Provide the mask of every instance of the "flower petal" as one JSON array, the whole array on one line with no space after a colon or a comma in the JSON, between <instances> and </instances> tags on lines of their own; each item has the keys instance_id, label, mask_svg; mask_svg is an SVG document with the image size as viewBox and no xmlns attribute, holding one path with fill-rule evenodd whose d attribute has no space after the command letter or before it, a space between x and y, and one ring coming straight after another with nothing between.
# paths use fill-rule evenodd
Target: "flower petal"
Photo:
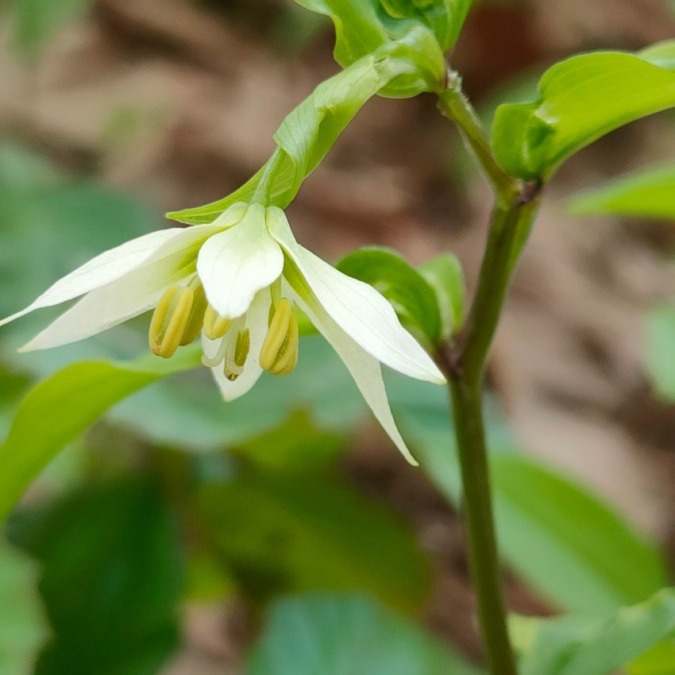
<instances>
[{"instance_id":1,"label":"flower petal","mask_svg":"<svg viewBox=\"0 0 675 675\"><path fill-rule=\"evenodd\" d=\"M246 325L250 332L250 349L242 373L235 381L231 381L226 378L223 371L223 363L210 369L219 387L225 401L231 401L248 392L256 383L263 371L259 363L259 354L268 329L268 319L271 300L269 291L265 290L255 296L246 315ZM202 334L202 342L204 353L208 356L215 354L220 346L221 340L211 340ZM222 340L231 339L235 337L227 334Z\"/></svg>"},{"instance_id":2,"label":"flower petal","mask_svg":"<svg viewBox=\"0 0 675 675\"><path fill-rule=\"evenodd\" d=\"M26 308L0 321L0 327L34 310L62 303L106 285L126 275L143 265L158 259L170 256L184 248L187 251L211 234L220 231L224 225L215 225L197 226L190 228L173 228L150 233L103 252L55 283Z\"/></svg>"},{"instance_id":3,"label":"flower petal","mask_svg":"<svg viewBox=\"0 0 675 675\"><path fill-rule=\"evenodd\" d=\"M281 274L283 266L283 254L279 246L267 231L265 220L265 208L260 204L251 204L241 222L223 232L210 237L200 249L197 264L198 274L203 285L209 302L220 315L229 318L235 318L245 313L257 292L273 283Z\"/></svg>"},{"instance_id":4,"label":"flower petal","mask_svg":"<svg viewBox=\"0 0 675 675\"><path fill-rule=\"evenodd\" d=\"M268 224L271 235L277 240L292 261L284 270L284 275L296 292L315 309L319 306L362 348L379 361L402 373L415 378L441 384L445 382L445 378L429 356L419 344L402 326L389 302L371 286L343 274L301 246L295 241L283 211L272 206L268 211Z\"/></svg>"},{"instance_id":5,"label":"flower petal","mask_svg":"<svg viewBox=\"0 0 675 675\"><path fill-rule=\"evenodd\" d=\"M155 305L165 290L170 284L179 282L195 272L194 260L180 267L183 262L183 251L177 251L172 255L145 265L108 284L92 291L52 323L28 343L22 347L20 351L28 351L50 348L78 341L106 330L146 311Z\"/></svg>"},{"instance_id":6,"label":"flower petal","mask_svg":"<svg viewBox=\"0 0 675 675\"><path fill-rule=\"evenodd\" d=\"M312 322L332 346L345 364L361 393L378 421L408 462L414 465L418 465L400 434L390 408L378 360L363 349L318 305L305 303L302 297L296 295L296 300Z\"/></svg>"}]
</instances>

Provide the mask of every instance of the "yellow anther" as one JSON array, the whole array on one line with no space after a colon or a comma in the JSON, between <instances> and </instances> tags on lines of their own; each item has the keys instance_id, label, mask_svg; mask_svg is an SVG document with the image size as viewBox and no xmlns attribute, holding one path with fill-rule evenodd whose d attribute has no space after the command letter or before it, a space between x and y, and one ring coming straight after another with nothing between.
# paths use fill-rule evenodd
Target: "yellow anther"
<instances>
[{"instance_id":1,"label":"yellow anther","mask_svg":"<svg viewBox=\"0 0 675 675\"><path fill-rule=\"evenodd\" d=\"M244 365L249 353L250 347L250 333L249 329L245 329L237 334L234 356L234 362L238 368L242 368Z\"/></svg>"},{"instance_id":2,"label":"yellow anther","mask_svg":"<svg viewBox=\"0 0 675 675\"><path fill-rule=\"evenodd\" d=\"M192 305L187 323L180 341L181 346L187 345L193 342L201 332L207 307L207 302L204 290L200 283L194 289L194 295Z\"/></svg>"},{"instance_id":3,"label":"yellow anther","mask_svg":"<svg viewBox=\"0 0 675 675\"><path fill-rule=\"evenodd\" d=\"M180 287L175 285L168 288L160 299L153 314L149 330L149 345L152 352L165 358L171 357L180 345L190 318L194 297L194 290L186 287Z\"/></svg>"},{"instance_id":4,"label":"yellow anther","mask_svg":"<svg viewBox=\"0 0 675 675\"><path fill-rule=\"evenodd\" d=\"M231 319L225 318L219 315L209 303L206 309L203 321L203 327L205 335L212 340L222 338L229 329L232 323Z\"/></svg>"},{"instance_id":5,"label":"yellow anther","mask_svg":"<svg viewBox=\"0 0 675 675\"><path fill-rule=\"evenodd\" d=\"M261 349L259 359L260 366L265 370L277 375L284 375L292 372L297 363L298 355L299 332L297 319L294 314L291 302L284 297L277 304L271 316L268 332Z\"/></svg>"}]
</instances>

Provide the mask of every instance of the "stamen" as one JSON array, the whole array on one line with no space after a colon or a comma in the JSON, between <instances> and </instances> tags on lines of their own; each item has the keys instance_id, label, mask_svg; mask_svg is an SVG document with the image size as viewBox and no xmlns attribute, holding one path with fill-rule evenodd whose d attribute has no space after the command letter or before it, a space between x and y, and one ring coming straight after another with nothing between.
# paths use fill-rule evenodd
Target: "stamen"
<instances>
[{"instance_id":1,"label":"stamen","mask_svg":"<svg viewBox=\"0 0 675 675\"><path fill-rule=\"evenodd\" d=\"M243 367L248 356L250 348L250 331L248 328L238 333L236 341L234 356L234 361L237 366L241 368Z\"/></svg>"},{"instance_id":2,"label":"stamen","mask_svg":"<svg viewBox=\"0 0 675 675\"><path fill-rule=\"evenodd\" d=\"M232 325L232 320L221 316L215 311L213 307L209 304L206 309L203 321L203 327L205 335L209 338L214 340L223 337Z\"/></svg>"},{"instance_id":3,"label":"stamen","mask_svg":"<svg viewBox=\"0 0 675 675\"><path fill-rule=\"evenodd\" d=\"M197 284L194 288L194 296L188 320L179 344L183 347L193 342L201 332L207 307L207 302L204 290L202 284Z\"/></svg>"},{"instance_id":4,"label":"stamen","mask_svg":"<svg viewBox=\"0 0 675 675\"><path fill-rule=\"evenodd\" d=\"M171 357L180 345L190 318L195 293L193 289L175 285L168 288L160 299L153 314L149 330L149 345L152 352L165 358Z\"/></svg>"},{"instance_id":5,"label":"stamen","mask_svg":"<svg viewBox=\"0 0 675 675\"><path fill-rule=\"evenodd\" d=\"M269 323L269 329L260 351L259 362L262 368L274 374L283 375L290 373L297 366L299 338L299 330L297 320L294 314L291 302L287 298L282 298L275 307Z\"/></svg>"}]
</instances>

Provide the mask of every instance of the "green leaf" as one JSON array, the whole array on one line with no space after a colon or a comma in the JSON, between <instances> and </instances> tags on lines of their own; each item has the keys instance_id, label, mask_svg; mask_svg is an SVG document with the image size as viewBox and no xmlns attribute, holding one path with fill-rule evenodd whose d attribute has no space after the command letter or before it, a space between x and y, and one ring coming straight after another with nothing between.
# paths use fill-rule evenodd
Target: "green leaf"
<instances>
[{"instance_id":1,"label":"green leaf","mask_svg":"<svg viewBox=\"0 0 675 675\"><path fill-rule=\"evenodd\" d=\"M441 337L447 339L462 326L464 319L465 291L465 281L460 261L453 254L442 254L419 267L419 273L424 277L434 290L440 311L442 324Z\"/></svg>"},{"instance_id":2,"label":"green leaf","mask_svg":"<svg viewBox=\"0 0 675 675\"><path fill-rule=\"evenodd\" d=\"M501 105L496 112L493 127L493 146L496 157L505 170L520 177L532 179L549 177L564 160L602 135L640 118L675 106L675 72L670 71L664 55L671 53L671 46L662 46L637 54L614 52L598 52L574 56L555 65L546 71L539 82L539 99L533 103Z\"/></svg>"},{"instance_id":3,"label":"green leaf","mask_svg":"<svg viewBox=\"0 0 675 675\"><path fill-rule=\"evenodd\" d=\"M367 590L388 604L409 612L419 609L427 594L429 583L429 571L426 559L418 548L412 533L387 510L344 486L314 473L256 473L244 475L226 484L205 486L200 493L200 511L218 552L249 596L262 603L279 593L312 590Z\"/></svg>"},{"instance_id":4,"label":"green leaf","mask_svg":"<svg viewBox=\"0 0 675 675\"><path fill-rule=\"evenodd\" d=\"M178 617L177 606L184 584L183 563L173 522L156 486L143 479L127 479L114 483L84 489L55 504L22 514L9 524L12 540L40 561L42 571L39 587L52 628L52 637L40 655L35 671L35 675L61 675L65 673L95 673L99 675L154 675L178 645Z\"/></svg>"},{"instance_id":5,"label":"green leaf","mask_svg":"<svg viewBox=\"0 0 675 675\"><path fill-rule=\"evenodd\" d=\"M628 675L672 675L675 662L675 636L669 639L659 643L640 656L631 663L628 669Z\"/></svg>"},{"instance_id":6,"label":"green leaf","mask_svg":"<svg viewBox=\"0 0 675 675\"><path fill-rule=\"evenodd\" d=\"M305 412L317 429L332 435L344 433L361 419L366 409L365 403L344 365L326 341L319 336L301 338L299 366L289 376L281 377L264 374L250 393L234 401L224 403L209 371L203 368L180 374L174 378L162 380L121 402L110 414L110 418L127 426L155 443L181 447L196 451L211 451L230 446L240 446L265 433L273 433L292 413Z\"/></svg>"},{"instance_id":7,"label":"green leaf","mask_svg":"<svg viewBox=\"0 0 675 675\"><path fill-rule=\"evenodd\" d=\"M195 365L193 356L186 352L184 356L165 361L143 359L138 362L124 365L104 362L77 363L67 367L39 383L21 401L8 435L0 450L0 522L4 519L30 483L64 446L74 439L110 407L126 396L164 376Z\"/></svg>"},{"instance_id":8,"label":"green leaf","mask_svg":"<svg viewBox=\"0 0 675 675\"><path fill-rule=\"evenodd\" d=\"M447 648L401 617L391 613L368 598L361 596L337 596L313 594L280 600L270 610L265 628L247 663L246 675L350 675L358 673L372 675L478 675L479 671L465 663Z\"/></svg>"},{"instance_id":9,"label":"green leaf","mask_svg":"<svg viewBox=\"0 0 675 675\"><path fill-rule=\"evenodd\" d=\"M663 556L654 545L646 541L612 509L586 489L530 458L512 451L493 435L491 462L498 535L503 556L514 571L546 598L563 608L581 611L606 611L641 600L664 585L666 577ZM399 399L394 388L389 387L392 405L422 467L449 501L459 506L461 502L460 472L444 401L425 400L411 392L409 399Z\"/></svg>"},{"instance_id":10,"label":"green leaf","mask_svg":"<svg viewBox=\"0 0 675 675\"><path fill-rule=\"evenodd\" d=\"M522 455L502 453L492 458L498 531L501 543L510 564L536 589L562 607L579 611L606 611L644 599L664 585L667 577L664 557L655 545L645 539L616 512L590 492L566 478Z\"/></svg>"},{"instance_id":11,"label":"green leaf","mask_svg":"<svg viewBox=\"0 0 675 675\"><path fill-rule=\"evenodd\" d=\"M346 126L369 99L391 86L401 95L410 96L436 88L445 73L443 57L428 30L418 27L412 29L396 41L388 42L373 53L364 56L336 75L323 82L285 118L274 136L277 147L271 158L249 181L227 197L207 205L169 213L166 217L190 224L210 223L229 206L239 201L259 201L284 208L292 201L306 177L314 170L333 145Z\"/></svg>"},{"instance_id":12,"label":"green leaf","mask_svg":"<svg viewBox=\"0 0 675 675\"><path fill-rule=\"evenodd\" d=\"M393 306L399 318L405 327L418 337L422 336L426 343L436 344L441 336L441 319L439 307L434 290L424 277L399 254L391 250L375 247L366 247L351 253L343 258L336 266L341 272L375 287Z\"/></svg>"},{"instance_id":13,"label":"green leaf","mask_svg":"<svg viewBox=\"0 0 675 675\"><path fill-rule=\"evenodd\" d=\"M622 215L661 218L675 220L675 164L671 163L663 166L643 169L609 182L598 188L583 191L572 197L568 204L570 212L578 215L612 213Z\"/></svg>"},{"instance_id":14,"label":"green leaf","mask_svg":"<svg viewBox=\"0 0 675 675\"><path fill-rule=\"evenodd\" d=\"M663 305L650 310L647 319L646 334L647 332L646 361L647 370L657 394L666 401L675 401L675 360L674 356L675 350L675 305Z\"/></svg>"},{"instance_id":15,"label":"green leaf","mask_svg":"<svg viewBox=\"0 0 675 675\"><path fill-rule=\"evenodd\" d=\"M525 655L521 662L521 675L607 675L620 666L624 666L675 630L675 590L664 588L647 601L640 604L619 609L614 613L603 618L571 617L545 620L521 617L514 618L516 636L525 637Z\"/></svg>"},{"instance_id":16,"label":"green leaf","mask_svg":"<svg viewBox=\"0 0 675 675\"><path fill-rule=\"evenodd\" d=\"M11 675L28 675L33 672L32 667L36 652L47 636L47 630L42 614L35 583L37 570L27 558L12 548L0 538L0 673Z\"/></svg>"}]
</instances>

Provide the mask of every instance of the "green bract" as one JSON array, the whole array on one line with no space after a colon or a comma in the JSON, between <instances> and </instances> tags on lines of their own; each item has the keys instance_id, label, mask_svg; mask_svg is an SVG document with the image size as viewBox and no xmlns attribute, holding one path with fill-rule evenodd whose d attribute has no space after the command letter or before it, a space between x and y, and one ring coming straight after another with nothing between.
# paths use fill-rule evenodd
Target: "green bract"
<instances>
[{"instance_id":1,"label":"green bract","mask_svg":"<svg viewBox=\"0 0 675 675\"><path fill-rule=\"evenodd\" d=\"M555 65L545 72L539 83L539 99L531 103L502 105L497 109L493 126L493 147L496 158L504 169L514 175L529 179L548 178L565 159L603 135L635 120L675 106L675 72L671 71L675 63L675 41L657 45L637 54L618 52L597 52L572 57Z\"/></svg>"},{"instance_id":2,"label":"green bract","mask_svg":"<svg viewBox=\"0 0 675 675\"><path fill-rule=\"evenodd\" d=\"M202 224L211 222L230 206L238 201L259 201L284 208L294 199L303 181L320 163L345 128L365 103L392 83L404 81L412 88L413 95L432 88L444 74L443 54L435 50L426 68L420 69L414 62L414 47L419 42L434 42L430 32L422 27L414 29L401 40L387 43L373 53L360 59L341 72L322 83L284 119L274 136L278 147L268 161L248 182L226 197L213 203L168 214L170 218L189 224Z\"/></svg>"}]
</instances>

